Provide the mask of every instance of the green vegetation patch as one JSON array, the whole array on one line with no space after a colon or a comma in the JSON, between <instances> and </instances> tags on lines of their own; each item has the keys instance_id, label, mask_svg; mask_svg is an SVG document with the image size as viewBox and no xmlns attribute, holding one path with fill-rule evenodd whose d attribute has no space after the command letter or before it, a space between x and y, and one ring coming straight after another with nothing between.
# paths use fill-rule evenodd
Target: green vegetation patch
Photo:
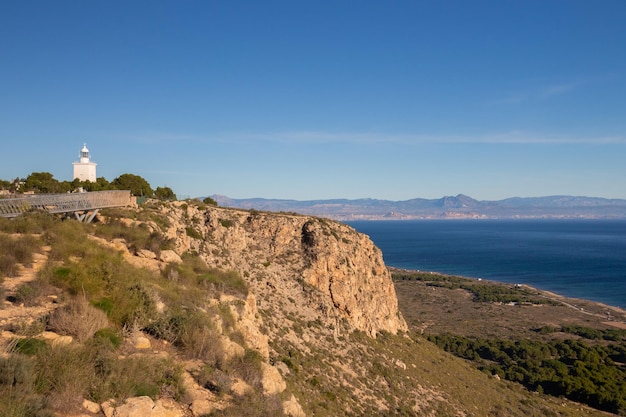
<instances>
[{"instance_id":1,"label":"green vegetation patch","mask_svg":"<svg viewBox=\"0 0 626 417\"><path fill-rule=\"evenodd\" d=\"M591 346L581 341L571 340L545 342L529 340L512 341L508 340L494 340L445 335L429 336L430 340L445 350L463 358L474 361L480 369L490 374L496 374L511 381L520 383L532 390L556 396L563 396L575 401L587 404L598 409L626 416L626 368L615 363L626 363L626 343L603 346Z\"/></svg>"},{"instance_id":2,"label":"green vegetation patch","mask_svg":"<svg viewBox=\"0 0 626 417\"><path fill-rule=\"evenodd\" d=\"M10 236L0 232L0 276L4 276L13 277L17 275L18 269L17 265L21 264L27 267L32 266L33 260L33 254L41 251L41 241L35 237L30 235L16 236Z\"/></svg>"},{"instance_id":3,"label":"green vegetation patch","mask_svg":"<svg viewBox=\"0 0 626 417\"><path fill-rule=\"evenodd\" d=\"M537 292L527 287L516 285L509 286L497 283L490 283L474 279L456 276L426 272L398 271L392 271L392 278L397 281L419 281L424 283L429 286L443 288L452 290L457 289L462 289L471 293L474 297L475 302L545 304L553 303L553 301L540 296Z\"/></svg>"}]
</instances>

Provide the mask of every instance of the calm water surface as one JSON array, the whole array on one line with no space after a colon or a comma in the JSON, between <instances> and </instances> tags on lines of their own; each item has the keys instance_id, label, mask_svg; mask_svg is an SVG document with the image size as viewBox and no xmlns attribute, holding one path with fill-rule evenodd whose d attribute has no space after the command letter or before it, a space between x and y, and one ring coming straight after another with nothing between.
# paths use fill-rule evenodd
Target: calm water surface
<instances>
[{"instance_id":1,"label":"calm water surface","mask_svg":"<svg viewBox=\"0 0 626 417\"><path fill-rule=\"evenodd\" d=\"M381 250L387 265L400 268L430 271L515 283L522 283L571 297L587 299L626 308L626 220L429 220L425 221L366 221L348 222L355 229L368 235Z\"/></svg>"}]
</instances>

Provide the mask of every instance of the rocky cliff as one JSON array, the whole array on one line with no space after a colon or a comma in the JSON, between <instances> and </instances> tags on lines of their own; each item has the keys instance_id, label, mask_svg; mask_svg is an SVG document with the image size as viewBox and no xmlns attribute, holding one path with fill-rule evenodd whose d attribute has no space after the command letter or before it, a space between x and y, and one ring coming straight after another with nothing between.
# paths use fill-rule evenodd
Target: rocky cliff
<instances>
[{"instance_id":1,"label":"rocky cliff","mask_svg":"<svg viewBox=\"0 0 626 417\"><path fill-rule=\"evenodd\" d=\"M278 300L294 300L287 308L306 313L308 317L335 323L346 322L353 330L361 330L374 338L380 330L394 333L408 329L398 309L396 295L390 275L383 261L381 252L368 237L343 224L322 219L299 215L252 212L212 207L199 207L182 203L174 203L161 209L173 221L167 232L168 237L175 239L178 253L190 251L197 253L211 266L235 270L245 277L261 306L266 298L271 306Z\"/></svg>"}]
</instances>

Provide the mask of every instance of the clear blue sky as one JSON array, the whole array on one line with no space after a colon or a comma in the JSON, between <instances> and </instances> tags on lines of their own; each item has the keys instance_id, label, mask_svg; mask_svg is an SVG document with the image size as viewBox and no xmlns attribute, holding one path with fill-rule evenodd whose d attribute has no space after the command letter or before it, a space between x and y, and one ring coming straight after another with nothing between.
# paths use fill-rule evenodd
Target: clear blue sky
<instances>
[{"instance_id":1,"label":"clear blue sky","mask_svg":"<svg viewBox=\"0 0 626 417\"><path fill-rule=\"evenodd\" d=\"M101 176L111 180L124 173L140 174L153 186L169 186L181 197L221 194L236 198L260 197L297 199L360 198L403 200L417 197L432 198L463 193L482 200L559 194L626 198L626 0L456 1L272 1L23 1L4 1L0 5L0 180L26 176L32 172L50 172L59 180L71 180L72 164L86 141Z\"/></svg>"}]
</instances>

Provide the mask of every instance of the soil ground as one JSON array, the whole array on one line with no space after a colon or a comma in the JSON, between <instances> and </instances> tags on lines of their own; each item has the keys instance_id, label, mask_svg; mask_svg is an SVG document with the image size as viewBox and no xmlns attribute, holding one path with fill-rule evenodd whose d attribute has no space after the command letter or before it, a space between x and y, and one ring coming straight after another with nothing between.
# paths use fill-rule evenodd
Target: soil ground
<instances>
[{"instance_id":1,"label":"soil ground","mask_svg":"<svg viewBox=\"0 0 626 417\"><path fill-rule=\"evenodd\" d=\"M413 280L396 280L395 286L400 308L409 326L424 333L433 335L448 333L458 335L491 338L519 339L526 338L540 339L549 337L532 330L545 326L558 327L566 325L575 325L599 329L626 328L626 311L610 306L586 300L566 298L556 294L524 286L540 299L548 299L553 302L542 304L512 304L475 302L471 293L464 289L450 289L442 287L429 286L426 282ZM473 284L513 287L513 285L482 280L472 280ZM411 272L391 269L394 276ZM549 338L554 339L557 334L552 333Z\"/></svg>"}]
</instances>

